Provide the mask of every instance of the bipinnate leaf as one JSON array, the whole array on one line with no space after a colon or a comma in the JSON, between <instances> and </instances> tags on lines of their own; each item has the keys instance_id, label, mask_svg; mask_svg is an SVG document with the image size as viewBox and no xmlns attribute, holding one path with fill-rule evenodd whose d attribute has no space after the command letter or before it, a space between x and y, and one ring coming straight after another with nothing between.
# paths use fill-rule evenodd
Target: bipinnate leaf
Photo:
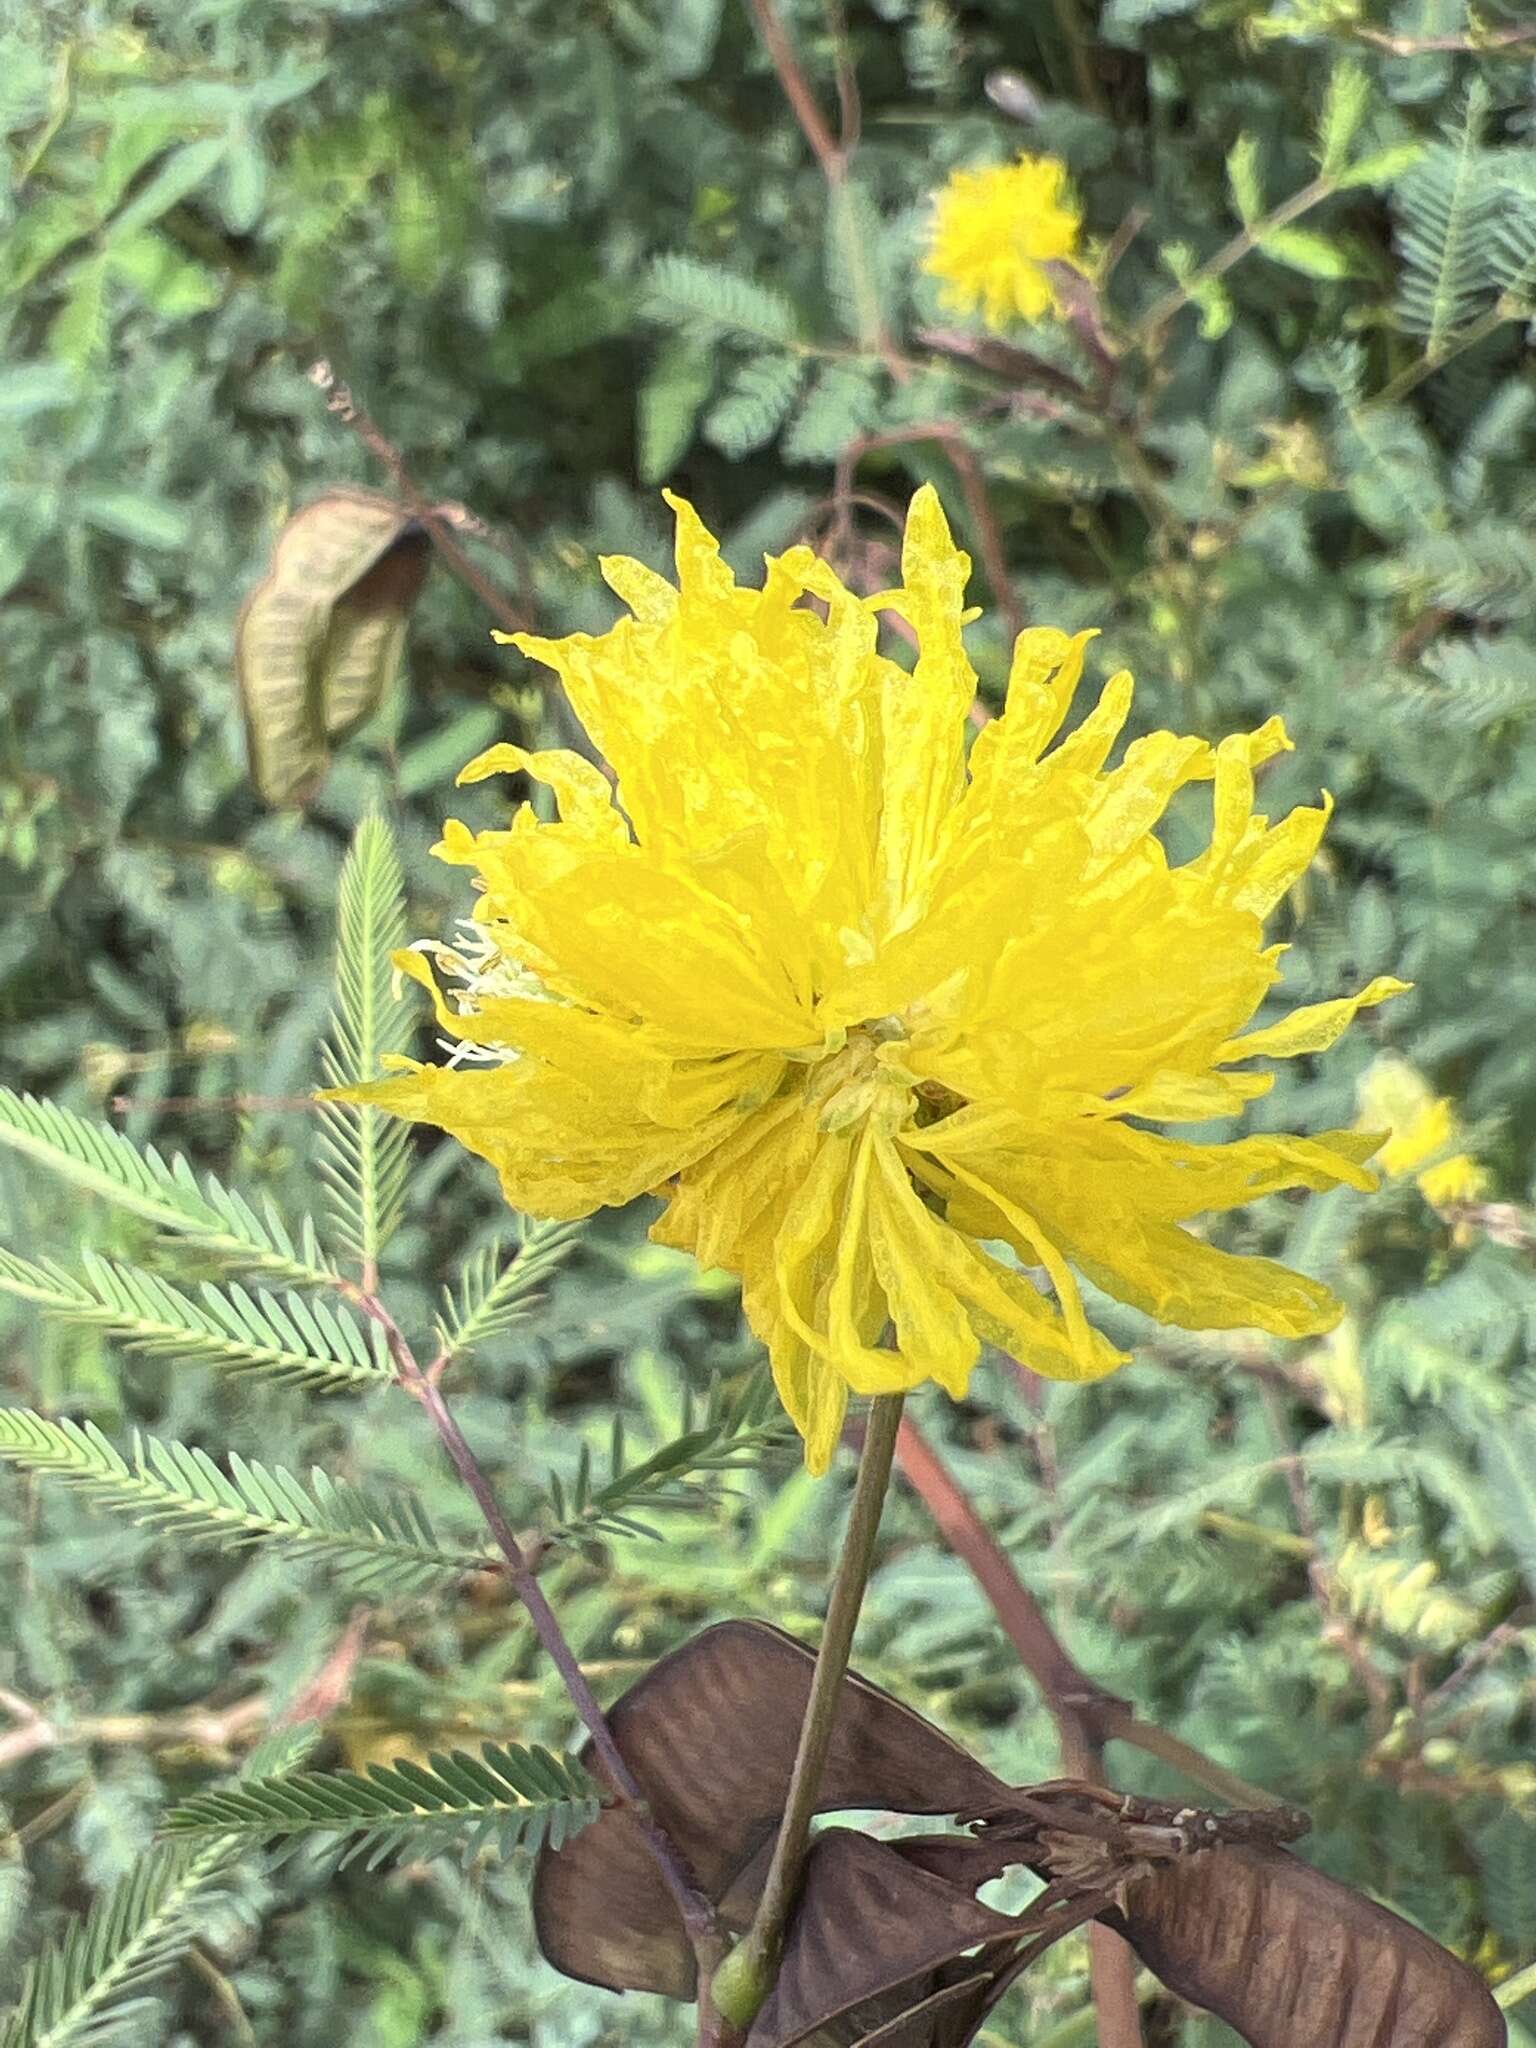
<instances>
[{"instance_id":1,"label":"bipinnate leaf","mask_svg":"<svg viewBox=\"0 0 1536 2048\"><path fill-rule=\"evenodd\" d=\"M269 1203L260 1210L207 1174L199 1181L184 1156L164 1160L152 1147L139 1148L112 1127L96 1124L57 1104L0 1088L0 1144L58 1175L73 1186L146 1220L161 1231L269 1284L328 1288L336 1278L307 1220L295 1236Z\"/></svg>"},{"instance_id":2,"label":"bipinnate leaf","mask_svg":"<svg viewBox=\"0 0 1536 2048\"><path fill-rule=\"evenodd\" d=\"M557 1844L592 1821L602 1796L596 1783L578 1766L539 1747L485 1745L476 1756L462 1750L432 1755L425 1766L409 1758L368 1766L366 1775L348 1770L290 1773L195 1793L171 1811L165 1826L169 1835L269 1841L300 1838L325 1842L342 1864L364 1856L369 1868L404 1851L432 1855L451 1845L467 1856L491 1842L503 1856L550 1841Z\"/></svg>"},{"instance_id":3,"label":"bipinnate leaf","mask_svg":"<svg viewBox=\"0 0 1536 2048\"><path fill-rule=\"evenodd\" d=\"M277 538L268 573L243 606L236 630L237 673L253 778L262 797L275 806L304 803L325 774L331 747L373 713L398 668L406 627L428 566L431 542L407 509L382 493L337 486L294 515Z\"/></svg>"}]
</instances>

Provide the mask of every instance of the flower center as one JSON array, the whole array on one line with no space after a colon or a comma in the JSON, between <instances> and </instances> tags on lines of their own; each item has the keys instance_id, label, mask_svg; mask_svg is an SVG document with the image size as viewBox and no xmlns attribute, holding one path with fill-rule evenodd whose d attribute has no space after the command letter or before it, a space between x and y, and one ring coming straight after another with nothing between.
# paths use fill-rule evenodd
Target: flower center
<instances>
[{"instance_id":1,"label":"flower center","mask_svg":"<svg viewBox=\"0 0 1536 2048\"><path fill-rule=\"evenodd\" d=\"M872 1120L883 1135L892 1135L912 1120L917 1078L901 1064L900 1053L907 1041L906 1027L900 1018L889 1016L867 1021L849 1029L845 1045L815 1066L809 1084L812 1101L818 1106L818 1127L829 1133L843 1132Z\"/></svg>"}]
</instances>

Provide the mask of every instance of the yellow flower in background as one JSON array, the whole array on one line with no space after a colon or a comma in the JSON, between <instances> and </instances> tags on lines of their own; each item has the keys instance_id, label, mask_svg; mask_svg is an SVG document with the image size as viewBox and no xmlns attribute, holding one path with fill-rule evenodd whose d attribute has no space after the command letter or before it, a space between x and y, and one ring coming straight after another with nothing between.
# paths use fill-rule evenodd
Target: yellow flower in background
<instances>
[{"instance_id":1,"label":"yellow flower in background","mask_svg":"<svg viewBox=\"0 0 1536 2048\"><path fill-rule=\"evenodd\" d=\"M1380 1055L1363 1074L1357 1090L1361 1128L1388 1132L1374 1163L1389 1179L1413 1174L1422 1193L1434 1208L1445 1208L1476 1201L1487 1188L1487 1175L1471 1156L1458 1148L1461 1129L1450 1098L1437 1098L1425 1076L1399 1055L1388 1053Z\"/></svg>"},{"instance_id":2,"label":"yellow flower in background","mask_svg":"<svg viewBox=\"0 0 1536 2048\"><path fill-rule=\"evenodd\" d=\"M1375 1135L1259 1136L1203 1145L1143 1127L1231 1116L1272 1084L1246 1062L1322 1051L1359 1010L1405 987L1391 978L1243 1034L1280 973L1261 923L1315 854L1329 808L1299 809L1275 825L1254 811L1254 769L1290 744L1279 719L1220 743L1155 731L1106 766L1131 705L1131 677L1117 674L1070 737L1060 739L1092 634L1032 628L1017 641L1004 711L964 750L976 680L961 639L969 558L955 547L936 494L925 486L909 510L899 588L864 600L803 546L769 562L763 588L740 588L691 506L676 499L678 586L625 557L602 566L632 614L603 635L515 641L555 669L618 787L576 753L494 746L460 780L523 772L553 789L558 823L521 808L504 831L447 823L439 855L477 871L481 892L470 944L439 957L446 993L419 951L397 957L432 993L458 1055L356 1091L354 1096L444 1128L495 1165L511 1203L538 1216L576 1217L653 1191L668 1201L652 1236L735 1273L813 1470L827 1467L848 1398L935 1382L962 1396L984 1339L1052 1378L1092 1379L1125 1358L1089 1321L1076 1274L1158 1318L1195 1328L1259 1327L1291 1337L1329 1329L1341 1311L1328 1289L1267 1259L1229 1255L1180 1226L1286 1187L1370 1186ZM1195 780L1215 784L1210 846L1174 868L1153 830L1174 791ZM877 649L880 613L904 618L920 650L910 674ZM999 1247L1050 1279L1047 1296Z\"/></svg>"},{"instance_id":3,"label":"yellow flower in background","mask_svg":"<svg viewBox=\"0 0 1536 2048\"><path fill-rule=\"evenodd\" d=\"M1034 323L1060 310L1058 295L1043 264L1052 260L1077 265L1082 215L1069 189L1066 165L1054 157L1023 155L1014 164L954 172L936 195L930 246L923 268L945 282L944 304L963 315L981 307L987 324L1000 331L1017 319Z\"/></svg>"}]
</instances>

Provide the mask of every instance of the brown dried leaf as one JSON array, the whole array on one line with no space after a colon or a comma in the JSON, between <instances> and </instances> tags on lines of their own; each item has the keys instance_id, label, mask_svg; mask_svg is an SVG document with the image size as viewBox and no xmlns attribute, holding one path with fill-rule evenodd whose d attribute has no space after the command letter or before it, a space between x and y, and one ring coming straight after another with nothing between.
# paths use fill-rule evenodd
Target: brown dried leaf
<instances>
[{"instance_id":1,"label":"brown dried leaf","mask_svg":"<svg viewBox=\"0 0 1536 2048\"><path fill-rule=\"evenodd\" d=\"M1484 1982L1467 1965L1396 1915L1279 1849L1230 1847L1182 1859L1127 1887L1125 1913L1104 1915L1170 1989L1219 2016L1257 2048L1503 2048L1507 2038L1505 2023Z\"/></svg>"},{"instance_id":2,"label":"brown dried leaf","mask_svg":"<svg viewBox=\"0 0 1536 2048\"><path fill-rule=\"evenodd\" d=\"M268 574L244 605L236 629L236 664L252 774L261 795L274 806L305 802L323 777L331 747L374 712L398 667L408 619L423 582L431 551L427 537L397 502L379 493L338 486L293 516L277 539Z\"/></svg>"},{"instance_id":3,"label":"brown dried leaf","mask_svg":"<svg viewBox=\"0 0 1536 2048\"><path fill-rule=\"evenodd\" d=\"M712 1627L663 1659L616 1704L608 1715L618 1746L644 1788L658 1821L683 1853L703 1890L718 1904L776 1828L783 1806L815 1657L802 1643L765 1623L740 1621ZM566 1975L614 1989L645 1989L683 2000L695 1994L694 1962L681 1922L634 1820L613 1808L561 1849L541 1853L534 1881L534 1913L539 1942L545 1957ZM866 1807L925 1814L971 1813L998 1805L1007 1788L940 1731L888 1695L850 1673L822 1783L820 1811Z\"/></svg>"}]
</instances>

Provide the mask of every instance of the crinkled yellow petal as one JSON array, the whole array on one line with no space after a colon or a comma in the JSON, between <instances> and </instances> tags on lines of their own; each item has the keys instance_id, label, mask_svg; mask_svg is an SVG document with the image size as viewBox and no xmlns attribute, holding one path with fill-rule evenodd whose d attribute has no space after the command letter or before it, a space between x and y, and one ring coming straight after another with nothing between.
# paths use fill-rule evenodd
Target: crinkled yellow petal
<instances>
[{"instance_id":1,"label":"crinkled yellow petal","mask_svg":"<svg viewBox=\"0 0 1536 2048\"><path fill-rule=\"evenodd\" d=\"M1003 721L994 720L975 742L985 760L987 747L1003 741L1022 760L1033 764L1056 735L1067 717L1081 677L1088 644L1098 636L1098 629L1088 629L1071 637L1057 628L1027 628L1015 641L1007 686Z\"/></svg>"},{"instance_id":2,"label":"crinkled yellow petal","mask_svg":"<svg viewBox=\"0 0 1536 2048\"><path fill-rule=\"evenodd\" d=\"M1106 1364L1105 1353L1113 1350L1106 1339L1088 1323L1077 1282L1059 1246L1022 1203L980 1177L931 1134L910 1133L905 1141L913 1150L934 1152L954 1180L995 1208L1006 1222L1008 1236L1022 1249L1025 1257L1044 1268L1054 1289L1073 1356L1082 1363L1081 1377L1095 1377L1122 1360L1117 1352Z\"/></svg>"},{"instance_id":3,"label":"crinkled yellow petal","mask_svg":"<svg viewBox=\"0 0 1536 2048\"><path fill-rule=\"evenodd\" d=\"M623 843L629 839L628 827L614 805L612 788L597 766L575 752L562 749L531 751L509 743L500 743L481 753L463 768L456 779L461 787L503 773L524 773L550 786L555 792L562 822L600 843Z\"/></svg>"},{"instance_id":4,"label":"crinkled yellow petal","mask_svg":"<svg viewBox=\"0 0 1536 2048\"><path fill-rule=\"evenodd\" d=\"M596 1094L538 1062L520 1059L502 1067L444 1068L423 1066L391 1079L340 1091L346 1100L374 1105L406 1119L436 1125L495 1167L509 1202L522 1212L568 1220L635 1199L711 1150L738 1120L738 1111L726 1106L688 1129L664 1128L636 1114L621 1115L611 1096Z\"/></svg>"},{"instance_id":5,"label":"crinkled yellow petal","mask_svg":"<svg viewBox=\"0 0 1536 2048\"><path fill-rule=\"evenodd\" d=\"M1163 1069L1113 1098L1087 1102L1083 1114L1099 1117L1134 1116L1148 1120L1184 1123L1230 1116L1240 1111L1247 1103L1269 1092L1274 1082L1273 1074L1196 1074Z\"/></svg>"},{"instance_id":6,"label":"crinkled yellow petal","mask_svg":"<svg viewBox=\"0 0 1536 2048\"><path fill-rule=\"evenodd\" d=\"M1049 765L1054 773L1098 775L1119 737L1129 714L1134 695L1134 681L1129 672L1121 670L1115 673L1106 684L1094 709L1070 735L1060 743L1050 756Z\"/></svg>"},{"instance_id":7,"label":"crinkled yellow petal","mask_svg":"<svg viewBox=\"0 0 1536 2048\"><path fill-rule=\"evenodd\" d=\"M1321 1334L1338 1325L1345 1307L1327 1286L1268 1258L1228 1254L1176 1227L1143 1223L1120 1241L1114 1266L1084 1268L1106 1291L1162 1321L1190 1329L1259 1328L1277 1336L1295 1338Z\"/></svg>"},{"instance_id":8,"label":"crinkled yellow petal","mask_svg":"<svg viewBox=\"0 0 1536 2048\"><path fill-rule=\"evenodd\" d=\"M645 1022L683 1048L734 1050L795 1046L813 1036L808 964L784 958L771 941L769 919L755 919L747 905L731 902L685 870L663 866L635 845L571 841L559 828L539 828L523 834L482 835L479 866L487 888L480 916L512 957L532 965L548 988L576 1003Z\"/></svg>"},{"instance_id":9,"label":"crinkled yellow petal","mask_svg":"<svg viewBox=\"0 0 1536 2048\"><path fill-rule=\"evenodd\" d=\"M1002 1266L960 1231L933 1213L918 1197L898 1153L888 1147L880 1161L885 1206L884 1231L876 1240L876 1259L902 1349L937 1360L931 1375L957 1399L964 1394L977 1349L957 1334L959 1319L1024 1366L1054 1379L1083 1379L1099 1376L1127 1360L1097 1332L1089 1352L1074 1340L1059 1312L1023 1276Z\"/></svg>"},{"instance_id":10,"label":"crinkled yellow petal","mask_svg":"<svg viewBox=\"0 0 1536 2048\"><path fill-rule=\"evenodd\" d=\"M1124 856L1155 826L1173 795L1183 784L1214 772L1214 752L1205 741L1160 731L1137 740L1128 748L1121 767L1101 779L1084 820L1100 865Z\"/></svg>"},{"instance_id":11,"label":"crinkled yellow petal","mask_svg":"<svg viewBox=\"0 0 1536 2048\"><path fill-rule=\"evenodd\" d=\"M884 780L880 833L881 869L897 912L916 895L938 850L941 829L964 784L964 720L976 691L976 677L963 648L960 623L971 558L955 546L939 498L931 485L924 485L913 499L907 518L902 558L903 588L890 596L915 631L920 652L907 685L888 688L883 696Z\"/></svg>"},{"instance_id":12,"label":"crinkled yellow petal","mask_svg":"<svg viewBox=\"0 0 1536 2048\"><path fill-rule=\"evenodd\" d=\"M1412 985L1391 976L1378 976L1355 996L1302 1006L1275 1023L1224 1043L1215 1054L1215 1063L1223 1065L1253 1057L1288 1058L1324 1051L1343 1034L1360 1010L1408 992Z\"/></svg>"},{"instance_id":13,"label":"crinkled yellow petal","mask_svg":"<svg viewBox=\"0 0 1536 2048\"><path fill-rule=\"evenodd\" d=\"M653 1239L693 1252L705 1266L719 1266L740 1273L747 1319L768 1351L776 1385L788 1413L805 1440L807 1465L814 1473L825 1471L838 1442L849 1390L848 1382L796 1331L785 1309L775 1267L775 1244L786 1213L822 1148L823 1136L802 1092L782 1093L726 1134L714 1150L676 1178L667 1207L651 1228Z\"/></svg>"}]
</instances>

